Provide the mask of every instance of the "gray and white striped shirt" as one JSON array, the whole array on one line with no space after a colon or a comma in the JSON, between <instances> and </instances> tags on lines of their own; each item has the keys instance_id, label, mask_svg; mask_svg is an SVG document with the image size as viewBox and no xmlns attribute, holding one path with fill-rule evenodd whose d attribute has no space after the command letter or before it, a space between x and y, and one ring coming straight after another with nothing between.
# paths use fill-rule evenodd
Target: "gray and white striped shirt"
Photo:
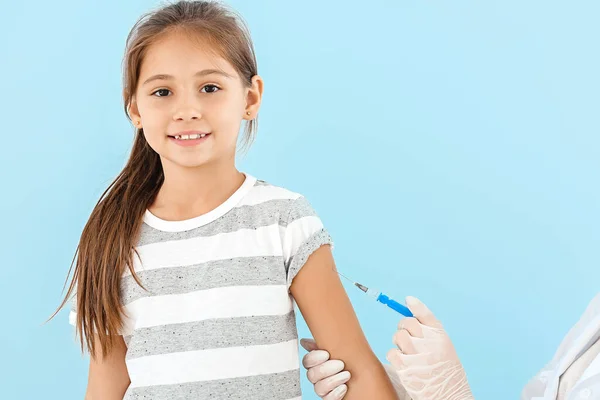
<instances>
[{"instance_id":1,"label":"gray and white striped shirt","mask_svg":"<svg viewBox=\"0 0 600 400\"><path fill-rule=\"evenodd\" d=\"M207 214L183 221L165 221L146 211L139 241L136 248L140 257L134 257L135 270L147 291L139 286L128 271L123 277L121 293L126 315L122 334L128 347L126 361L131 382L124 399L261 399L297 400L301 398L298 342L293 301L289 289L293 279L313 251L325 244L333 244L321 221L307 200L301 195L280 187L272 185L246 174L245 182L228 200ZM72 309L70 320L73 325L76 315Z\"/></svg>"}]
</instances>

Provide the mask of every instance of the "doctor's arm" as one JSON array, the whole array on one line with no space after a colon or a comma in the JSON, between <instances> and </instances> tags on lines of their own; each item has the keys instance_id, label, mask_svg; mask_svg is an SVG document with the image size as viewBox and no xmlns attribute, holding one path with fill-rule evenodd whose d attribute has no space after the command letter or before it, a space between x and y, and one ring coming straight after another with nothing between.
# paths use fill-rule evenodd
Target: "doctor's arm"
<instances>
[{"instance_id":1,"label":"doctor's arm","mask_svg":"<svg viewBox=\"0 0 600 400\"><path fill-rule=\"evenodd\" d=\"M348 400L372 398L398 400L396 392L384 368L371 349L363 333L348 297L336 271L330 245L324 245L314 251L295 277L291 285L290 290L319 348L324 349L335 359L344 360L346 370L353 376L348 384L348 390L344 398Z\"/></svg>"}]
</instances>

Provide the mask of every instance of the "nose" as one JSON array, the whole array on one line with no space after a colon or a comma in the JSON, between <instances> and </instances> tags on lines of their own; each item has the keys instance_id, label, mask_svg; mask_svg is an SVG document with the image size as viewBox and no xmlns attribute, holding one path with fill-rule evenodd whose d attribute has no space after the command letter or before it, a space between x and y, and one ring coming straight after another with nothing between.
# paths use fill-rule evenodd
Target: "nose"
<instances>
[{"instance_id":1,"label":"nose","mask_svg":"<svg viewBox=\"0 0 600 400\"><path fill-rule=\"evenodd\" d=\"M202 116L198 109L191 108L187 108L189 109L180 109L175 112L173 116L174 121L199 120Z\"/></svg>"},{"instance_id":2,"label":"nose","mask_svg":"<svg viewBox=\"0 0 600 400\"><path fill-rule=\"evenodd\" d=\"M200 103L195 96L189 95L183 97L176 105L175 111L173 114L173 118L175 121L182 120L198 120L202 118L202 113Z\"/></svg>"},{"instance_id":3,"label":"nose","mask_svg":"<svg viewBox=\"0 0 600 400\"><path fill-rule=\"evenodd\" d=\"M187 111L180 111L176 112L173 116L173 120L176 121L191 121L198 120L203 116L197 111L191 110Z\"/></svg>"}]
</instances>

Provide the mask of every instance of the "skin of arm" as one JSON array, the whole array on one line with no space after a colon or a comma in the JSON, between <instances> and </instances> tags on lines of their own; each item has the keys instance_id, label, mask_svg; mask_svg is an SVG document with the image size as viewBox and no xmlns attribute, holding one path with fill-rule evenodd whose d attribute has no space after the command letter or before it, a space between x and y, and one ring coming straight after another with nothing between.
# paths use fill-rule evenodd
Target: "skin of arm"
<instances>
[{"instance_id":1,"label":"skin of arm","mask_svg":"<svg viewBox=\"0 0 600 400\"><path fill-rule=\"evenodd\" d=\"M343 399L354 400L372 398L380 400L398 400L395 390L383 366L370 348L345 290L336 271L334 259L329 245L323 245L312 254L293 280L290 290L319 348L329 351L332 359L342 359L352 377L348 384L348 392Z\"/></svg>"},{"instance_id":2,"label":"skin of arm","mask_svg":"<svg viewBox=\"0 0 600 400\"><path fill-rule=\"evenodd\" d=\"M125 357L127 349L122 336L118 337L116 346L113 349L105 358L101 357L100 342L96 340L96 348L99 355L90 357L90 362L87 389L85 396L85 400L122 400L126 391L130 384L130 380L125 361Z\"/></svg>"}]
</instances>

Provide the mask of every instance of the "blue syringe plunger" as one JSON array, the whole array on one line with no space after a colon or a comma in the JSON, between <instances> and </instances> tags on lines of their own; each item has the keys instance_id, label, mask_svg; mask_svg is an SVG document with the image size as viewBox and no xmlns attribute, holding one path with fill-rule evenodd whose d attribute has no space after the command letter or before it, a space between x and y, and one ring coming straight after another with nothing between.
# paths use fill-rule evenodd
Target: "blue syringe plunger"
<instances>
[{"instance_id":1,"label":"blue syringe plunger","mask_svg":"<svg viewBox=\"0 0 600 400\"><path fill-rule=\"evenodd\" d=\"M390 298L382 293L380 293L377 298L377 301L381 302L381 303L386 305L406 317L413 317L413 315L409 308L398 302Z\"/></svg>"}]
</instances>

